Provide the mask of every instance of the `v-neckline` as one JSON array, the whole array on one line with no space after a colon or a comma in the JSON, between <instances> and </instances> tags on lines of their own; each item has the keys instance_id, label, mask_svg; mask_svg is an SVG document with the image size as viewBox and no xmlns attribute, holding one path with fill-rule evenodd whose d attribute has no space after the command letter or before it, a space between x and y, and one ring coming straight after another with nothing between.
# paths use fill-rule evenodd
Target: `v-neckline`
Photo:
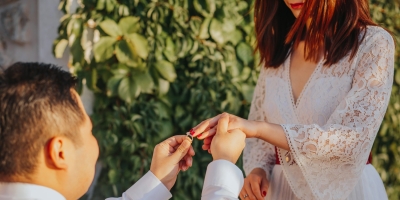
<instances>
[{"instance_id":1,"label":"v-neckline","mask_svg":"<svg viewBox=\"0 0 400 200\"><path fill-rule=\"evenodd\" d=\"M311 81L313 80L316 73L319 69L322 64L324 59L320 59L320 60L312 73L308 79L306 83L303 87L300 93L300 94L296 100L295 102L294 97L292 86L292 85L290 77L290 73L291 61L292 53L290 53L285 63L286 63L285 71L286 70L287 70L286 74L288 82L289 92L293 108L296 110L299 105L300 102L304 93L306 92Z\"/></svg>"}]
</instances>

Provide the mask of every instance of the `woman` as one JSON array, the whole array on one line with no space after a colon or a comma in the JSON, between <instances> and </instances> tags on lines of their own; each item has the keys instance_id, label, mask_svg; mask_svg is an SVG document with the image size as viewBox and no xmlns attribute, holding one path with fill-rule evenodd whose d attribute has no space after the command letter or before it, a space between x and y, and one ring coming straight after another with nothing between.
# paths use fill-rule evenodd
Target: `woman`
<instances>
[{"instance_id":1,"label":"woman","mask_svg":"<svg viewBox=\"0 0 400 200\"><path fill-rule=\"evenodd\" d=\"M247 176L240 195L240 199L272 199L277 200L308 199L347 199L351 200L378 199L388 199L383 184L378 174L370 162L370 151L388 105L393 81L394 65L394 43L390 34L375 24L370 18L367 0L284 0L255 0L255 25L257 37L257 46L263 65L255 90L248 121L231 115L229 129L240 129L248 135L244 152L244 168ZM195 136L204 140L203 149L208 150L219 118L218 116L203 122L194 128Z\"/></svg>"}]
</instances>

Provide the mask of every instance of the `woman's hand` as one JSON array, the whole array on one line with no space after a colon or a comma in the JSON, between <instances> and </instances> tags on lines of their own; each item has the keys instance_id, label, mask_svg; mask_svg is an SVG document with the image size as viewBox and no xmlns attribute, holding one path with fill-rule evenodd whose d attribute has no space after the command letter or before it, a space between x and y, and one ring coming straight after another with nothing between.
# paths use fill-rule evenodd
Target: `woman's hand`
<instances>
[{"instance_id":1,"label":"woman's hand","mask_svg":"<svg viewBox=\"0 0 400 200\"><path fill-rule=\"evenodd\" d=\"M228 115L229 115L229 119L228 130L240 129L241 131L245 133L247 138L257 137L257 135L256 122L247 120L244 119L228 113L222 113L222 114L206 120L202 122L194 128L193 129L194 133L193 137L197 137L199 139L203 139L214 136L216 132L218 122L223 114Z\"/></svg>"},{"instance_id":2,"label":"woman's hand","mask_svg":"<svg viewBox=\"0 0 400 200\"><path fill-rule=\"evenodd\" d=\"M228 131L236 129L238 129L244 133L245 133L247 138L257 137L257 122L253 121L246 120L237 116L226 113L222 113L222 114L206 120L202 122L194 128L192 130L195 134L194 133L193 137L197 137L198 139L203 140L204 138L203 150L208 150L210 154L210 148L211 142L215 134L217 129L217 125L222 115L229 115Z\"/></svg>"},{"instance_id":3,"label":"woman's hand","mask_svg":"<svg viewBox=\"0 0 400 200\"><path fill-rule=\"evenodd\" d=\"M285 132L281 125L266 122L258 121L252 121L241 118L234 115L228 114L229 118L228 131L238 129L246 134L246 138L257 138L269 143L282 149L290 150L286 136ZM216 132L218 122L222 115L219 115L212 118L206 120L202 122L194 128L191 131L193 137L196 137L201 140L204 139L203 150L208 150L210 153L210 147L212 139Z\"/></svg>"},{"instance_id":4,"label":"woman's hand","mask_svg":"<svg viewBox=\"0 0 400 200\"><path fill-rule=\"evenodd\" d=\"M240 198L243 200L262 200L266 197L269 186L269 182L266 177L266 173L263 169L259 168L254 168L251 173L245 178L243 187L240 193Z\"/></svg>"}]
</instances>

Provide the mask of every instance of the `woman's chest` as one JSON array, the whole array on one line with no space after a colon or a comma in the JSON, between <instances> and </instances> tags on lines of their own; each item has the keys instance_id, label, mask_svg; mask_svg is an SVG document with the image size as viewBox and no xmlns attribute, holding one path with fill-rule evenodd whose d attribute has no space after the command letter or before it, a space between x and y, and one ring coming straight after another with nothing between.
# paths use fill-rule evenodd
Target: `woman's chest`
<instances>
[{"instance_id":1,"label":"woman's chest","mask_svg":"<svg viewBox=\"0 0 400 200\"><path fill-rule=\"evenodd\" d=\"M328 68L322 65L315 68L315 70L308 79L307 83L303 84L301 92L295 99L290 76L290 71L287 62L277 69L267 69L264 83L265 85L265 96L263 106L268 122L281 124L286 123L315 124L324 125L341 101L345 99L347 93L350 91L354 74L354 67L350 61L344 63L339 63Z\"/></svg>"}]
</instances>

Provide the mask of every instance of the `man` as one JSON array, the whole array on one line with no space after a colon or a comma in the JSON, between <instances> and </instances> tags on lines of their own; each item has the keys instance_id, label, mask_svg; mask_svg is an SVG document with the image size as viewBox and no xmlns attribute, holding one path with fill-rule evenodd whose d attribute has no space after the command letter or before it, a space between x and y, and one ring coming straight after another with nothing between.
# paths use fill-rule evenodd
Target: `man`
<instances>
[{"instance_id":1,"label":"man","mask_svg":"<svg viewBox=\"0 0 400 200\"><path fill-rule=\"evenodd\" d=\"M76 82L75 78L69 73L49 64L29 63L17 63L0 73L0 200L29 200L33 199L42 200L72 200L80 198L87 191L94 177L95 165L99 152L97 141L91 132L92 126L90 120L83 107L79 96L74 89ZM179 171L188 169L191 165L194 152L189 139L185 136L174 136L164 141L155 147L150 171L118 199L126 200L143 199L168 199L172 196L169 191L175 183ZM211 149L214 160L208 167L203 190L202 199L236 199L243 184L243 176L240 170L234 165L244 147L245 134L238 130L227 132L228 118L223 116L218 125L218 129L211 145Z\"/></svg>"}]
</instances>

